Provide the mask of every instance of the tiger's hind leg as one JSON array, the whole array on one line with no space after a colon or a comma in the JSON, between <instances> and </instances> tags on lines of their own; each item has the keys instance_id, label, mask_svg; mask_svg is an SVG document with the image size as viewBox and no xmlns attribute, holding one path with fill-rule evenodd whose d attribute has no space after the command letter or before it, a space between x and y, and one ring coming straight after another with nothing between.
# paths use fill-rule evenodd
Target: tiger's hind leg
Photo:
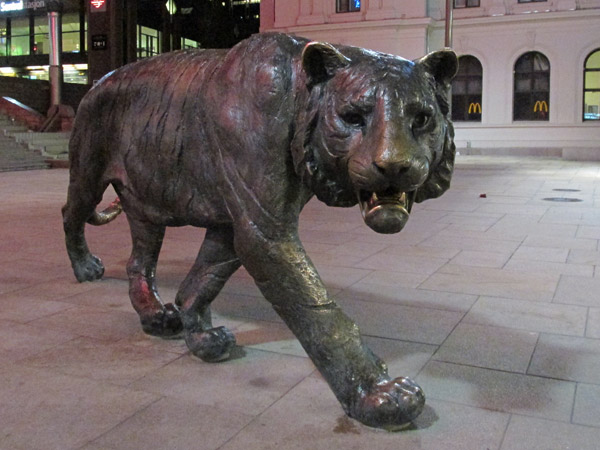
<instances>
[{"instance_id":1,"label":"tiger's hind leg","mask_svg":"<svg viewBox=\"0 0 600 450\"><path fill-rule=\"evenodd\" d=\"M67 251L76 279L80 282L93 281L102 277L104 272L104 267L100 259L90 252L85 237L85 225L89 218L94 214L95 208L102 199L102 195L107 186L93 180L93 174L77 177L72 172L68 192L67 201L62 210L64 234Z\"/></svg>"},{"instance_id":2,"label":"tiger's hind leg","mask_svg":"<svg viewBox=\"0 0 600 450\"><path fill-rule=\"evenodd\" d=\"M132 305L139 315L143 331L148 334L165 338L171 338L178 337L182 330L182 326L178 308L172 304L163 304L156 289L155 280L156 266L165 231L165 227L134 218L127 215L131 231L132 241L132 253L127 265L127 271L129 279L129 294Z\"/></svg>"},{"instance_id":3,"label":"tiger's hind leg","mask_svg":"<svg viewBox=\"0 0 600 450\"><path fill-rule=\"evenodd\" d=\"M182 283L176 297L176 304L180 306L186 344L193 354L205 361L210 362L220 361L228 358L231 350L236 343L234 335L225 327L213 327L211 317L210 304L218 294L228 279L241 265L233 247L233 232L230 226L222 226L218 228L207 228L206 236L193 266L186 278Z\"/></svg>"}]
</instances>

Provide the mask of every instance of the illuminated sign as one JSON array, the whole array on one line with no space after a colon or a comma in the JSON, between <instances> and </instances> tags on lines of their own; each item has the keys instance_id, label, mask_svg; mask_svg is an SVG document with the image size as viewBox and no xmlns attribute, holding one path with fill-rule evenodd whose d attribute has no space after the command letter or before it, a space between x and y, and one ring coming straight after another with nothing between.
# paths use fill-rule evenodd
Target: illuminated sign
<instances>
[{"instance_id":1,"label":"illuminated sign","mask_svg":"<svg viewBox=\"0 0 600 450\"><path fill-rule=\"evenodd\" d=\"M44 0L27 1L19 0L0 1L0 12L4 12L19 11L27 9L31 9L35 10L39 8L43 8L46 6Z\"/></svg>"},{"instance_id":2,"label":"illuminated sign","mask_svg":"<svg viewBox=\"0 0 600 450\"><path fill-rule=\"evenodd\" d=\"M0 11L2 12L15 11L23 10L24 9L24 5L22 0L17 0L19 1L4 1L0 2Z\"/></svg>"},{"instance_id":3,"label":"illuminated sign","mask_svg":"<svg viewBox=\"0 0 600 450\"><path fill-rule=\"evenodd\" d=\"M546 101L536 101L533 111L536 112L540 111L541 112L548 112L548 105Z\"/></svg>"},{"instance_id":4,"label":"illuminated sign","mask_svg":"<svg viewBox=\"0 0 600 450\"><path fill-rule=\"evenodd\" d=\"M482 111L480 103L470 103L468 110L468 114L471 114L476 113L481 114Z\"/></svg>"},{"instance_id":5,"label":"illuminated sign","mask_svg":"<svg viewBox=\"0 0 600 450\"><path fill-rule=\"evenodd\" d=\"M106 11L106 0L90 0L91 12L101 12Z\"/></svg>"}]
</instances>

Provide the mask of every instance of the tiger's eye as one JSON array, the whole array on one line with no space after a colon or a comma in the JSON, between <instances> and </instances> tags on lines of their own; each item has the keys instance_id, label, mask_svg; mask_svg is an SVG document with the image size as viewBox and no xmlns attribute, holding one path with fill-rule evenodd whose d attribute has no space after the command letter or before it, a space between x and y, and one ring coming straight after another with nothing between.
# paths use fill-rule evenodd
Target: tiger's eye
<instances>
[{"instance_id":1,"label":"tiger's eye","mask_svg":"<svg viewBox=\"0 0 600 450\"><path fill-rule=\"evenodd\" d=\"M417 129L419 129L423 128L428 124L431 119L431 115L430 114L425 112L421 112L416 115L413 121L413 127Z\"/></svg>"},{"instance_id":2,"label":"tiger's eye","mask_svg":"<svg viewBox=\"0 0 600 450\"><path fill-rule=\"evenodd\" d=\"M347 112L340 115L340 116L345 123L351 126L357 127L361 127L365 126L366 122L364 116L361 114L357 112Z\"/></svg>"}]
</instances>

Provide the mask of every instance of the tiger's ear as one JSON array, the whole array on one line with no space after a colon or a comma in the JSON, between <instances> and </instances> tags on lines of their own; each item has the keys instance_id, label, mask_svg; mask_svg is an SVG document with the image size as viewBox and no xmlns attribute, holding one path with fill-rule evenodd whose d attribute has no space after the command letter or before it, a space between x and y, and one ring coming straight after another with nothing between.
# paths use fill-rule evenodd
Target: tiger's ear
<instances>
[{"instance_id":1,"label":"tiger's ear","mask_svg":"<svg viewBox=\"0 0 600 450\"><path fill-rule=\"evenodd\" d=\"M301 56L302 66L308 77L310 86L316 84L326 81L334 76L338 70L349 65L351 61L330 44L321 42L310 42L304 48Z\"/></svg>"},{"instance_id":2,"label":"tiger's ear","mask_svg":"<svg viewBox=\"0 0 600 450\"><path fill-rule=\"evenodd\" d=\"M422 65L426 71L433 75L438 84L445 88L449 87L450 83L457 73L458 69L458 59L456 53L449 49L445 49L433 52L415 61L418 64Z\"/></svg>"}]
</instances>

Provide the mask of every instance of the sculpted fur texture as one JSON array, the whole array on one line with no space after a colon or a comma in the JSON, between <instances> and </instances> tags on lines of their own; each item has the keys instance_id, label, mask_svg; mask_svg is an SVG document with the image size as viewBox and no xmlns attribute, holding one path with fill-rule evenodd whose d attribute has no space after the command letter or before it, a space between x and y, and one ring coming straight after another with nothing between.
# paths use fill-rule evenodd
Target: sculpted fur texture
<instances>
[{"instance_id":1,"label":"sculpted fur texture","mask_svg":"<svg viewBox=\"0 0 600 450\"><path fill-rule=\"evenodd\" d=\"M98 226L112 221L123 208L132 231L132 253L127 265L130 298L146 333L166 337L183 336L191 352L205 361L224 361L235 344L235 336L224 327L213 326L209 305L239 266L244 265L264 295L295 335L333 390L347 414L368 425L390 429L400 428L420 414L424 404L423 392L410 378L389 378L385 364L366 347L356 326L330 297L298 238L298 216L312 195L331 206L352 206L358 203L366 224L378 233L396 233L405 226L414 203L439 196L449 187L454 161L453 129L448 117L448 86L458 67L455 53L441 50L414 61L353 47L331 45L280 34L259 34L228 50L197 50L169 53L128 65L105 77L86 95L78 111L70 145L70 182L63 214L67 250L78 281L91 281L102 277L105 267L89 250L84 235L86 223ZM206 228L206 236L194 264L181 285L174 303L162 303L155 284L156 265L166 226L192 225ZM100 213L94 210L111 183L121 200Z\"/></svg>"}]
</instances>

